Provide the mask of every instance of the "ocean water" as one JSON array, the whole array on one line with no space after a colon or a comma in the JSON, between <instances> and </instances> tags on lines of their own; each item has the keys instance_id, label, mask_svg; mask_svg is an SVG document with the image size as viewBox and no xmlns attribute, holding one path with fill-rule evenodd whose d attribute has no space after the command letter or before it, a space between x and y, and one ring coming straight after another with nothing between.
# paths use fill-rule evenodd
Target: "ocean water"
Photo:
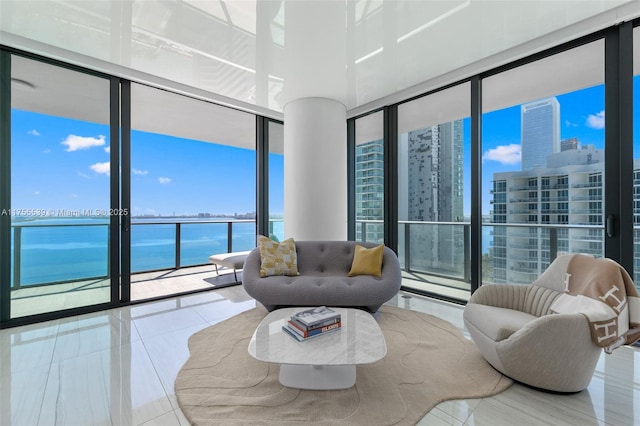
<instances>
[{"instance_id":1,"label":"ocean water","mask_svg":"<svg viewBox=\"0 0 640 426\"><path fill-rule=\"evenodd\" d=\"M17 235L20 242L20 286L27 286L62 281L103 277L108 275L109 261L109 227L104 219L83 218L85 219L46 219L14 223L12 237L12 265L14 265L15 257L14 249ZM176 223L160 223L134 219L131 228L131 267L132 273L159 269L174 268L176 256ZM211 254L227 252L228 228L227 222L213 223L200 223L194 220L180 219L180 266L190 266L208 263L208 258ZM255 247L255 222L233 222L232 247L233 251L249 250ZM274 222L274 234L282 235L282 222Z\"/></svg>"}]
</instances>

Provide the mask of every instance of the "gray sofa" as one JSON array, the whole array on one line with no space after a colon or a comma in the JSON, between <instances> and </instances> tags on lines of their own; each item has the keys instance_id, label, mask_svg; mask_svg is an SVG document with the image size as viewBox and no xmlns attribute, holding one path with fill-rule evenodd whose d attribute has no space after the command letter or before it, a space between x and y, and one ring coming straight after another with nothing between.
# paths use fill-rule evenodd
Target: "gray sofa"
<instances>
[{"instance_id":1,"label":"gray sofa","mask_svg":"<svg viewBox=\"0 0 640 426\"><path fill-rule=\"evenodd\" d=\"M396 254L388 247L384 248L382 272L380 277L365 275L348 277L354 254L354 248L357 243L368 248L377 244L348 241L296 241L297 262L300 276L278 276L260 277L260 252L258 248L252 250L245 262L243 272L243 285L248 294L264 305L269 311L285 306L332 306L364 308L371 312L377 311L382 304L397 294L401 284L401 270Z\"/></svg>"}]
</instances>

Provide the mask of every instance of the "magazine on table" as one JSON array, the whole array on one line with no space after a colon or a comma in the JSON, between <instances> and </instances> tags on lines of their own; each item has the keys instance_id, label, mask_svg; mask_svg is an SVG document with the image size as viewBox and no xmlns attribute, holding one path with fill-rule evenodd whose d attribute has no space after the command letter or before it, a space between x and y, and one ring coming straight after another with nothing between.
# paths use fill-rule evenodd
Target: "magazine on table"
<instances>
[{"instance_id":1,"label":"magazine on table","mask_svg":"<svg viewBox=\"0 0 640 426\"><path fill-rule=\"evenodd\" d=\"M296 321L300 322L308 328L320 326L328 322L332 320L340 319L340 314L329 307L323 306L309 309L294 314L291 318Z\"/></svg>"}]
</instances>

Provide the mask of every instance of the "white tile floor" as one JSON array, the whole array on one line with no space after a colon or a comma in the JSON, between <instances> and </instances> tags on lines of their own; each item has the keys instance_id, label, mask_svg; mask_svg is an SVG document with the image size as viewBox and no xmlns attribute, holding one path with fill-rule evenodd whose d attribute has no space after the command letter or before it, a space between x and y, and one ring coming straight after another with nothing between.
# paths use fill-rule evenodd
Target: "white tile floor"
<instances>
[{"instance_id":1,"label":"white tile floor","mask_svg":"<svg viewBox=\"0 0 640 426\"><path fill-rule=\"evenodd\" d=\"M188 425L187 421L177 405L173 385L177 372L188 357L187 339L195 332L255 306L254 302L239 285L213 291L0 331L0 425ZM516 384L498 396L477 400L448 401L435 407L419 424L424 425L640 425L640 348L623 347L611 355L603 355L588 389L575 395L560 395L544 393ZM388 304L429 313L448 320L463 330L462 307L417 296L402 293Z\"/></svg>"}]
</instances>

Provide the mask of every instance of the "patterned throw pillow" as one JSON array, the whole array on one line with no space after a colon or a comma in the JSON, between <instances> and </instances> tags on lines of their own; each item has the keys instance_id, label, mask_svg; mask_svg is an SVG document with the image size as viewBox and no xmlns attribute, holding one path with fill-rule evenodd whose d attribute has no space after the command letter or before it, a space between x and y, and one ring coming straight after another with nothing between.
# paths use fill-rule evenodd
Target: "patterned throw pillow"
<instances>
[{"instance_id":1,"label":"patterned throw pillow","mask_svg":"<svg viewBox=\"0 0 640 426\"><path fill-rule=\"evenodd\" d=\"M260 276L263 277L278 275L294 276L299 275L297 264L297 255L294 240L291 238L279 243L264 236L259 236L258 241L261 258Z\"/></svg>"}]
</instances>

